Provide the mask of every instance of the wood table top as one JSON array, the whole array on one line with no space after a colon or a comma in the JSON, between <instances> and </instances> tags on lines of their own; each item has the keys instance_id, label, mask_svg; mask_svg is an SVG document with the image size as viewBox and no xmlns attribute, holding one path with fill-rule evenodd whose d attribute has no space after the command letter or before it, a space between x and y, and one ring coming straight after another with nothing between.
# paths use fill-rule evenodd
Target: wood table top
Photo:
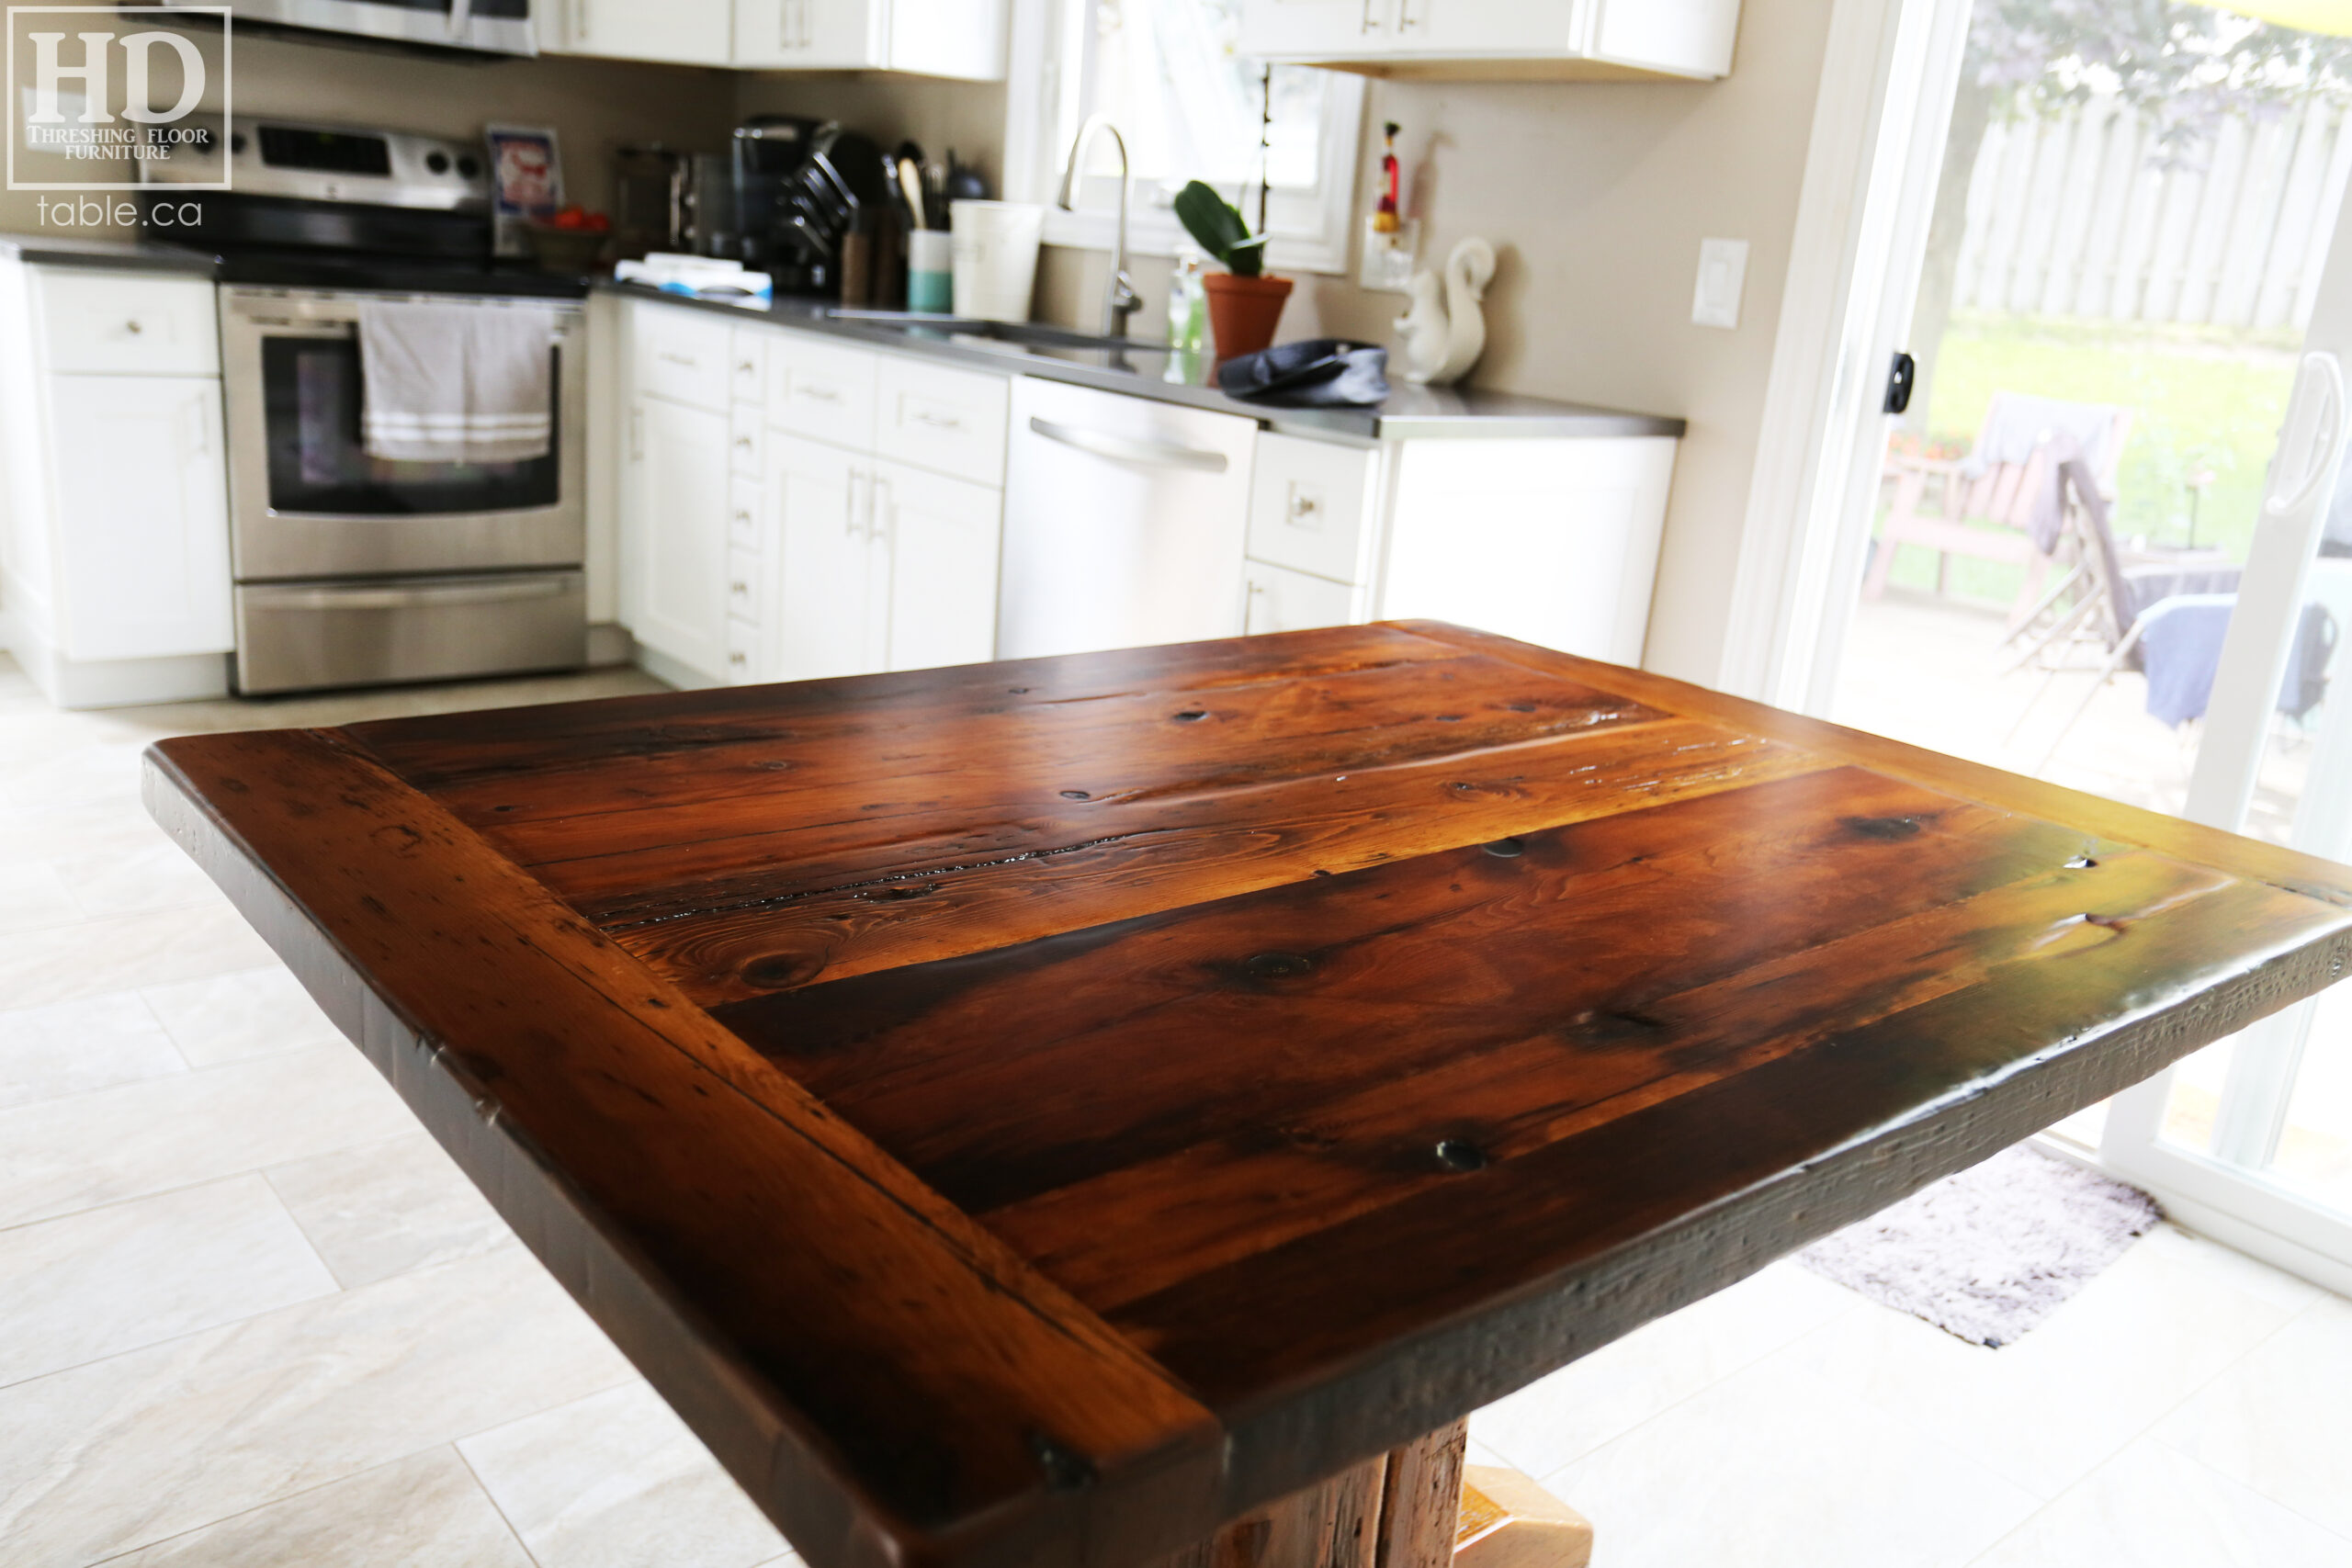
<instances>
[{"instance_id":1,"label":"wood table top","mask_svg":"<svg viewBox=\"0 0 2352 1568\"><path fill-rule=\"evenodd\" d=\"M818 1568L909 1563L1130 1568L1188 1546L1242 1512L1408 1441L2327 985L2352 954L2352 870L1645 674L1437 624L1410 623L901 674L163 742L150 753L147 798L532 1247Z\"/></svg>"}]
</instances>

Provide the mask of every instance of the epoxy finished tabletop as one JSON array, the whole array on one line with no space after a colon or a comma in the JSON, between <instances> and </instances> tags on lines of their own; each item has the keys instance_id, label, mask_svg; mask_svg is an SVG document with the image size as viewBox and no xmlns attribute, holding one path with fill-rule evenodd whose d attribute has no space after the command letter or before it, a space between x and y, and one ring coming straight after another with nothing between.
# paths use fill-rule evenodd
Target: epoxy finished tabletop
<instances>
[{"instance_id":1,"label":"epoxy finished tabletop","mask_svg":"<svg viewBox=\"0 0 2352 1568\"><path fill-rule=\"evenodd\" d=\"M1195 1544L1243 1512L1394 1449L2332 982L2352 953L2352 871L1664 680L1442 625L1412 623L881 676L164 742L150 753L148 800L527 1241L818 1568L911 1563L1136 1568Z\"/></svg>"}]
</instances>

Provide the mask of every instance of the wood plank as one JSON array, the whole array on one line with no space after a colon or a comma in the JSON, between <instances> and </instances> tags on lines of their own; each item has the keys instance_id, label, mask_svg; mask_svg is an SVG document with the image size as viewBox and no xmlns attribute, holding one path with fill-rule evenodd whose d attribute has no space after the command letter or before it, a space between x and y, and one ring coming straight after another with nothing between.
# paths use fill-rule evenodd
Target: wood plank
<instances>
[{"instance_id":1,"label":"wood plank","mask_svg":"<svg viewBox=\"0 0 2352 1568\"><path fill-rule=\"evenodd\" d=\"M2084 846L2071 830L2003 816L1853 769L1624 814L1512 840L1505 856L1478 848L1430 855L940 963L884 972L727 1006L716 1016L961 1206L980 1213L1226 1136L1281 1148L1292 1121L1331 1096L1513 1041L1547 1038L1573 1049L1576 1021L1639 1018L1656 996L1737 973L1775 953L1815 948L1859 920L1891 919L2062 866ZM1604 1042L1580 1099L1606 1099L1658 1074L1653 1055ZM1390 1154L1378 1161L1394 1181L1421 1173Z\"/></svg>"},{"instance_id":2,"label":"wood plank","mask_svg":"<svg viewBox=\"0 0 2352 1568\"><path fill-rule=\"evenodd\" d=\"M1283 1118L1278 1126L1227 1134L985 1213L986 1222L1033 1262L1098 1310L1112 1309L1238 1259L1450 1182L1459 1174L1429 1155L1449 1140L1476 1150L1483 1160L1504 1161L1919 1004L1984 982L2005 964L2063 961L2085 946L2116 941L2136 922L2228 885L2217 874L2130 852L2086 871L2062 870L1750 966L1705 986L1645 999L1633 1008L1591 1009L1599 1027L1540 1032L1459 1053Z\"/></svg>"},{"instance_id":3,"label":"wood plank","mask_svg":"<svg viewBox=\"0 0 2352 1568\"><path fill-rule=\"evenodd\" d=\"M1960 1168L2324 986L2352 960L2352 914L2256 884L2235 883L2132 924L2122 939L2073 948L2063 962L2002 964L1986 981L1864 1025L1363 1215L1203 1274L1106 1315L1215 1405L1230 1428L1238 1470L1277 1494L1292 1486L1291 1453L1320 1450L1312 1435L1343 1430L1372 1445L1398 1443L1448 1412L1475 1409L1664 1314Z\"/></svg>"},{"instance_id":4,"label":"wood plank","mask_svg":"<svg viewBox=\"0 0 2352 1568\"><path fill-rule=\"evenodd\" d=\"M1454 1555L1463 1498L1468 1422L1456 1421L1416 1442L1392 1451L1386 1458L1376 1568L1449 1568Z\"/></svg>"},{"instance_id":5,"label":"wood plank","mask_svg":"<svg viewBox=\"0 0 2352 1568\"><path fill-rule=\"evenodd\" d=\"M368 1038L379 1064L447 1145L471 1150L476 1179L610 1333L642 1351L682 1331L704 1342L705 1384L663 1391L702 1410L727 1403L707 1380L738 1380L777 1423L718 1447L722 1461L797 1541L829 1543L839 1561L876 1564L978 1556L1011 1563L1073 1551L1071 1532L1036 1518L990 1519L1014 1499L1080 1516L1129 1548L1199 1537L1216 1522L1217 1432L1207 1412L1088 1313L495 854L463 826L373 763L310 731L166 740L151 752L150 804L232 890L349 1029L353 988L397 998L398 1039ZM566 1206L675 1308L669 1324L631 1322L540 1206ZM290 918L334 931L334 953L291 940ZM267 869L268 883L234 874L237 862ZM789 1235L791 1245L746 1248L755 1237Z\"/></svg>"},{"instance_id":6,"label":"wood plank","mask_svg":"<svg viewBox=\"0 0 2352 1568\"><path fill-rule=\"evenodd\" d=\"M866 841L848 854L782 861L764 872L682 887L663 883L628 899L577 898L558 867L538 870L610 935L707 1007L1183 907L1203 898L1272 887L1620 812L1634 804L1700 797L1815 770L1809 756L1754 739L1667 722L1630 733L1360 773L1181 798L1105 803L1097 812L1010 819L973 808L985 828L951 840ZM752 863L796 852L771 839L741 852ZM898 830L893 821L857 824L858 838Z\"/></svg>"}]
</instances>

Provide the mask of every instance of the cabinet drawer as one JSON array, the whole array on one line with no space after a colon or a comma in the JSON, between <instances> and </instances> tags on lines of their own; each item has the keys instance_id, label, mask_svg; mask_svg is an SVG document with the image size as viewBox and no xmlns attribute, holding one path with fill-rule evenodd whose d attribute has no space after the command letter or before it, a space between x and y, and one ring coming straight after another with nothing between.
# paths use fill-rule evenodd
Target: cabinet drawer
<instances>
[{"instance_id":1,"label":"cabinet drawer","mask_svg":"<svg viewBox=\"0 0 2352 1568\"><path fill-rule=\"evenodd\" d=\"M871 449L874 435L877 355L861 348L846 347L798 333L782 333L769 344L767 423L790 432L860 450Z\"/></svg>"},{"instance_id":2,"label":"cabinet drawer","mask_svg":"<svg viewBox=\"0 0 2352 1568\"><path fill-rule=\"evenodd\" d=\"M1377 453L1367 449L1263 433L1258 439L1249 529L1249 554L1252 558L1350 584L1361 581L1364 517Z\"/></svg>"},{"instance_id":3,"label":"cabinet drawer","mask_svg":"<svg viewBox=\"0 0 2352 1568\"><path fill-rule=\"evenodd\" d=\"M738 476L757 478L763 471L764 438L760 408L752 405L737 404L731 413L729 448L731 470Z\"/></svg>"},{"instance_id":4,"label":"cabinet drawer","mask_svg":"<svg viewBox=\"0 0 2352 1568\"><path fill-rule=\"evenodd\" d=\"M729 539L730 547L760 554L774 554L766 518L763 514L763 487L757 479L738 475L730 479L729 519Z\"/></svg>"},{"instance_id":5,"label":"cabinet drawer","mask_svg":"<svg viewBox=\"0 0 2352 1568\"><path fill-rule=\"evenodd\" d=\"M727 605L729 617L761 627L767 624L769 608L768 581L770 575L764 556L730 547L728 559Z\"/></svg>"},{"instance_id":6,"label":"cabinet drawer","mask_svg":"<svg viewBox=\"0 0 2352 1568\"><path fill-rule=\"evenodd\" d=\"M1245 568L1247 600L1245 636L1322 628L1351 624L1354 619L1355 590L1323 579L1252 560Z\"/></svg>"},{"instance_id":7,"label":"cabinet drawer","mask_svg":"<svg viewBox=\"0 0 2352 1568\"><path fill-rule=\"evenodd\" d=\"M703 319L687 308L641 304L636 308L635 375L639 389L687 405L724 413L730 409L730 328L718 321Z\"/></svg>"},{"instance_id":8,"label":"cabinet drawer","mask_svg":"<svg viewBox=\"0 0 2352 1568\"><path fill-rule=\"evenodd\" d=\"M209 280L153 276L119 272L40 268L38 313L45 334L50 370L61 372L215 376L219 374L216 291Z\"/></svg>"},{"instance_id":9,"label":"cabinet drawer","mask_svg":"<svg viewBox=\"0 0 2352 1568\"><path fill-rule=\"evenodd\" d=\"M765 634L763 628L730 617L727 626L727 682L733 684L757 683L766 679Z\"/></svg>"},{"instance_id":10,"label":"cabinet drawer","mask_svg":"<svg viewBox=\"0 0 2352 1568\"><path fill-rule=\"evenodd\" d=\"M761 403L766 394L766 356L770 333L762 330L738 327L732 333L729 376L731 394L737 402Z\"/></svg>"},{"instance_id":11,"label":"cabinet drawer","mask_svg":"<svg viewBox=\"0 0 2352 1568\"><path fill-rule=\"evenodd\" d=\"M878 367L878 405L875 448L879 455L914 466L992 487L1001 487L1004 474L1009 381L1004 378L948 369L921 360L885 358Z\"/></svg>"}]
</instances>

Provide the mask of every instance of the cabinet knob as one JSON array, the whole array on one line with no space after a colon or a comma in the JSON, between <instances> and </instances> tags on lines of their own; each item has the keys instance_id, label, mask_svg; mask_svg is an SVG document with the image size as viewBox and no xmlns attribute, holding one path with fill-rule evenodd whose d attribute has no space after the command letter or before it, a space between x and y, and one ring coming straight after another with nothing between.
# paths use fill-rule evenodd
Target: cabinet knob
<instances>
[{"instance_id":1,"label":"cabinet knob","mask_svg":"<svg viewBox=\"0 0 2352 1568\"><path fill-rule=\"evenodd\" d=\"M130 319L126 321L126 331L132 335L140 335L143 331L143 325L138 319Z\"/></svg>"}]
</instances>

